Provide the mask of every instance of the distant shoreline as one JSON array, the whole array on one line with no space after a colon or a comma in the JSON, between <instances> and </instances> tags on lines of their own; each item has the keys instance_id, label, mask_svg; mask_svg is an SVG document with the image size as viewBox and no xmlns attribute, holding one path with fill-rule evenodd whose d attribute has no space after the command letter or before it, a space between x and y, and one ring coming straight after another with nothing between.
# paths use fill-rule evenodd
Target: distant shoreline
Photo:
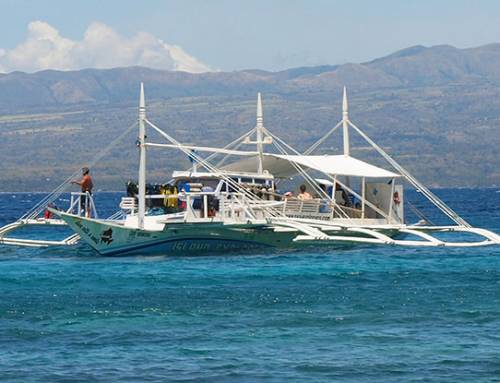
<instances>
[{"instance_id":1,"label":"distant shoreline","mask_svg":"<svg viewBox=\"0 0 500 383\"><path fill-rule=\"evenodd\" d=\"M49 194L53 192L51 191L35 191L31 192L27 191L0 191L0 194ZM98 194L105 193L125 193L125 191L123 190L118 190L114 191L99 191L93 192L95 194L100 193ZM73 192L75 191L67 191L62 193L63 194Z\"/></svg>"},{"instance_id":2,"label":"distant shoreline","mask_svg":"<svg viewBox=\"0 0 500 383\"><path fill-rule=\"evenodd\" d=\"M436 187L428 188L431 190L491 190L500 191L500 186L483 186L481 187ZM31 192L27 191L0 191L0 195L11 194L49 194L53 191L35 191ZM123 190L116 190L112 191L97 191L93 194L101 194L122 193L126 192ZM413 191L417 190L409 186L404 189ZM61 194L69 193L71 191L68 191Z\"/></svg>"}]
</instances>

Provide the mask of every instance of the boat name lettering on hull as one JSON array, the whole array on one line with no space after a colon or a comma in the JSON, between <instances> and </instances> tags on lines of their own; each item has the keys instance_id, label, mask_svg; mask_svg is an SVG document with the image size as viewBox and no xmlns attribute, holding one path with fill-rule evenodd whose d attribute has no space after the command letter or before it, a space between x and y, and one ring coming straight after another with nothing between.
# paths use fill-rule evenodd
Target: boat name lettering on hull
<instances>
[{"instance_id":1,"label":"boat name lettering on hull","mask_svg":"<svg viewBox=\"0 0 500 383\"><path fill-rule=\"evenodd\" d=\"M75 220L74 222L76 226L78 226L83 233L91 240L96 244L99 242L99 239L93 235L90 229L82 224L81 220Z\"/></svg>"},{"instance_id":2,"label":"boat name lettering on hull","mask_svg":"<svg viewBox=\"0 0 500 383\"><path fill-rule=\"evenodd\" d=\"M183 241L175 242L172 246L172 250L177 251L192 251L215 250L220 250L243 249L250 249L254 248L259 247L259 244L246 243L240 242L221 242L219 241L211 243L212 242L204 242L193 240L185 240Z\"/></svg>"},{"instance_id":3,"label":"boat name lettering on hull","mask_svg":"<svg viewBox=\"0 0 500 383\"><path fill-rule=\"evenodd\" d=\"M130 239L134 239L136 237L149 238L151 237L151 233L143 232L129 231L128 237L129 241Z\"/></svg>"}]
</instances>

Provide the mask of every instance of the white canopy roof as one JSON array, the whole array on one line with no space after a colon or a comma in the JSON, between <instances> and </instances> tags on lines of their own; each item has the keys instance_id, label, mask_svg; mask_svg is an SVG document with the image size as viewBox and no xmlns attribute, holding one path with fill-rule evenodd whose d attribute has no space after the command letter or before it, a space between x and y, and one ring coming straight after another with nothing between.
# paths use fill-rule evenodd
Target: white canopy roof
<instances>
[{"instance_id":1,"label":"white canopy roof","mask_svg":"<svg viewBox=\"0 0 500 383\"><path fill-rule=\"evenodd\" d=\"M317 170L326 174L348 176L374 178L389 178L400 177L400 175L375 166L350 156L340 155L283 155L264 153L263 169L267 170L276 177L286 177L299 173L293 164L299 165L302 169L312 169ZM257 157L246 158L223 167L223 170L252 172L257 169Z\"/></svg>"}]
</instances>

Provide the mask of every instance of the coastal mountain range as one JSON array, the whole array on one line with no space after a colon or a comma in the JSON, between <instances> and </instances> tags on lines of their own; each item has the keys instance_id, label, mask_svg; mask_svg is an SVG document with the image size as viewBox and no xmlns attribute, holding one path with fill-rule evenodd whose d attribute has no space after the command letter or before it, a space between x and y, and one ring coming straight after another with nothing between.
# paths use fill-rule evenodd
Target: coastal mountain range
<instances>
[{"instance_id":1,"label":"coastal mountain range","mask_svg":"<svg viewBox=\"0 0 500 383\"><path fill-rule=\"evenodd\" d=\"M295 68L276 72L253 70L193 74L136 67L71 71L14 72L0 75L0 170L3 175L0 190L49 190L83 163L89 163L94 155L136 119L139 82L145 83L149 117L182 141L206 145L222 145L254 126L256 92L262 92L264 97L265 126L302 151L335 124L341 117L341 90L344 85L348 87L351 119L419 178L433 186L500 186L500 44L490 44L481 47L461 49L446 45L428 47L414 46L368 62ZM123 182L118 173L134 178L135 167L134 134L125 139L102 165L95 167L102 188L120 188ZM159 179L165 177L165 169L187 163L178 153L163 154L150 162L151 175ZM375 161L376 157L359 138L353 137L353 145L359 145L353 155ZM339 151L340 141L334 138L325 145L324 152Z\"/></svg>"},{"instance_id":2,"label":"coastal mountain range","mask_svg":"<svg viewBox=\"0 0 500 383\"><path fill-rule=\"evenodd\" d=\"M20 72L0 74L0 108L17 107L37 107L83 103L124 102L137 99L137 83L139 79L148 84L149 97L158 98L239 94L246 91L278 92L283 94L308 91L331 91L346 85L355 90L429 86L443 86L451 83L474 84L500 81L500 44L491 44L475 48L461 49L446 45L430 47L414 46L368 62L359 64L353 63L296 68L275 72L259 70L246 70L234 72L214 72L195 74L184 72L164 71L138 67L117 68L104 70L92 69L65 72L48 70L31 74Z\"/></svg>"}]
</instances>

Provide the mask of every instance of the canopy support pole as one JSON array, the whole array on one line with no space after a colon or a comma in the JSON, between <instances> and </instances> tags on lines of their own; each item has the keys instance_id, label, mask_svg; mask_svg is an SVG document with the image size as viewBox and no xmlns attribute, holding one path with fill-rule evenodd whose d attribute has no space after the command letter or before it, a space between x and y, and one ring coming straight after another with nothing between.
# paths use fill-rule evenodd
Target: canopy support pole
<instances>
[{"instance_id":1,"label":"canopy support pole","mask_svg":"<svg viewBox=\"0 0 500 383\"><path fill-rule=\"evenodd\" d=\"M332 216L332 218L335 218L335 210L337 207L336 197L337 181L337 177L338 176L334 175L333 182L332 196L331 197L333 201Z\"/></svg>"},{"instance_id":2,"label":"canopy support pole","mask_svg":"<svg viewBox=\"0 0 500 383\"><path fill-rule=\"evenodd\" d=\"M366 180L363 176L361 181L362 183L361 187L362 191L362 195L361 208L362 208L361 217L363 219L365 219L365 207L366 189Z\"/></svg>"},{"instance_id":3,"label":"canopy support pole","mask_svg":"<svg viewBox=\"0 0 500 383\"><path fill-rule=\"evenodd\" d=\"M389 216L388 223L392 223L393 221L393 211L394 199L395 185L395 181L394 177L391 181L391 189L389 207Z\"/></svg>"}]
</instances>

